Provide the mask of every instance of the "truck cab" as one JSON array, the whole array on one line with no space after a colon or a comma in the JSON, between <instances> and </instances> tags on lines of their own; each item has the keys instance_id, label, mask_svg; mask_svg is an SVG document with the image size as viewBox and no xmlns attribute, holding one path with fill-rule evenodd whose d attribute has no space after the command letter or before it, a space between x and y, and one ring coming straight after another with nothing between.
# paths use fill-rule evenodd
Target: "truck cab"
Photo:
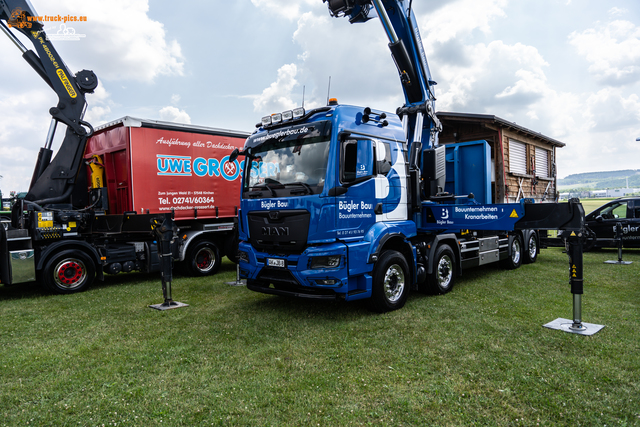
<instances>
[{"instance_id":1,"label":"truck cab","mask_svg":"<svg viewBox=\"0 0 640 427\"><path fill-rule=\"evenodd\" d=\"M353 300L371 296L372 244L381 235L376 228L391 228L403 241L416 235L416 224L408 219L407 178L407 151L401 121L393 114L365 112L362 108L334 103L329 106L313 110L294 119L282 121L278 116L275 123L265 124L248 139L245 145L246 161L243 180L239 254L241 277L246 278L249 289L270 293L303 295L311 297Z\"/></svg>"}]
</instances>

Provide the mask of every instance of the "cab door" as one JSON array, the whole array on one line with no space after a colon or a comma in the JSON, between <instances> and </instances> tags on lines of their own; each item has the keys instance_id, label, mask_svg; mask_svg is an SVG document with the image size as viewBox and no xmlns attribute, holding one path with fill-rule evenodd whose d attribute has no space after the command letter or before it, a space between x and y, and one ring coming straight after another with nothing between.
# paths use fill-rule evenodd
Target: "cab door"
<instances>
[{"instance_id":1,"label":"cab door","mask_svg":"<svg viewBox=\"0 0 640 427\"><path fill-rule=\"evenodd\" d=\"M628 210L627 201L615 201L607 204L590 214L586 224L596 235L599 246L606 246L610 247L614 244L613 240L616 232L616 225L618 222L627 223Z\"/></svg>"},{"instance_id":2,"label":"cab door","mask_svg":"<svg viewBox=\"0 0 640 427\"><path fill-rule=\"evenodd\" d=\"M376 221L375 207L379 202L376 198L375 142L371 139L361 138L350 138L343 141L340 146L339 173L338 179L344 193L336 196L336 228L338 237L344 239L362 237Z\"/></svg>"}]
</instances>

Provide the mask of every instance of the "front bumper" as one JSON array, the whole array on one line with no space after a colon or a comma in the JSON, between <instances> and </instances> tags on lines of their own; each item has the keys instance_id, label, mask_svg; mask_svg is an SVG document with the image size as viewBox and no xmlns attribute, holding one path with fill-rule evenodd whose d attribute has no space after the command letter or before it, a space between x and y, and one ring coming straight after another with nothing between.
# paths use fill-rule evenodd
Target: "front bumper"
<instances>
[{"instance_id":1,"label":"front bumper","mask_svg":"<svg viewBox=\"0 0 640 427\"><path fill-rule=\"evenodd\" d=\"M256 251L252 246L245 242L240 242L238 251L245 252L245 259L239 259L240 277L247 280L247 288L254 291L271 294L304 298L321 299L336 299L353 300L371 297L371 274L360 274L354 277L349 277L348 257L349 247L342 243L333 243L325 245L308 247L300 254L274 254ZM329 256L340 256L340 263L334 268L311 268L311 260L315 257L327 257ZM284 266L269 265L283 262Z\"/></svg>"}]
</instances>

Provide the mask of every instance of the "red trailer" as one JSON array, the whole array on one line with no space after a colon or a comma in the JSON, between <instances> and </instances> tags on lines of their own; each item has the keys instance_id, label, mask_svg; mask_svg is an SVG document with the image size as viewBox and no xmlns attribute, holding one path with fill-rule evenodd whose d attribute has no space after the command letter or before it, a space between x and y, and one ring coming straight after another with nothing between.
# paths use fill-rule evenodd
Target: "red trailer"
<instances>
[{"instance_id":1,"label":"red trailer","mask_svg":"<svg viewBox=\"0 0 640 427\"><path fill-rule=\"evenodd\" d=\"M94 134L88 141L85 154L93 199L99 197L107 215L168 213L172 212L184 240L179 258L186 272L192 275L208 275L216 272L224 255L235 261L236 227L239 199L241 167L239 161L229 162L229 154L236 148L242 148L249 133L205 127L139 119L128 116L96 128ZM119 265L107 267L106 272L117 272Z\"/></svg>"}]
</instances>

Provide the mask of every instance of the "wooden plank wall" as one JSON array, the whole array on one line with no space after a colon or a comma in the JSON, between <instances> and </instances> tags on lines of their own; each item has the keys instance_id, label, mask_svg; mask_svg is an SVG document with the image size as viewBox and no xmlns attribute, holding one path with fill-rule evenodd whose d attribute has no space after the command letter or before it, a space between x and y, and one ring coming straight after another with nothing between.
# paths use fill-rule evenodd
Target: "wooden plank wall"
<instances>
[{"instance_id":1,"label":"wooden plank wall","mask_svg":"<svg viewBox=\"0 0 640 427\"><path fill-rule=\"evenodd\" d=\"M505 202L517 202L523 198L532 198L537 202L548 201L546 202L556 201L557 197L556 177L543 178L541 171L537 171L535 177L533 174L533 165L535 161L535 146L549 150L548 164L552 167L555 156L555 147L543 141L520 132L515 132L509 129L504 128L502 131L502 139L504 151L506 169L505 172L505 194L506 192ZM513 139L526 144L527 156L527 174L523 175L510 172L509 167L509 139Z\"/></svg>"}]
</instances>

